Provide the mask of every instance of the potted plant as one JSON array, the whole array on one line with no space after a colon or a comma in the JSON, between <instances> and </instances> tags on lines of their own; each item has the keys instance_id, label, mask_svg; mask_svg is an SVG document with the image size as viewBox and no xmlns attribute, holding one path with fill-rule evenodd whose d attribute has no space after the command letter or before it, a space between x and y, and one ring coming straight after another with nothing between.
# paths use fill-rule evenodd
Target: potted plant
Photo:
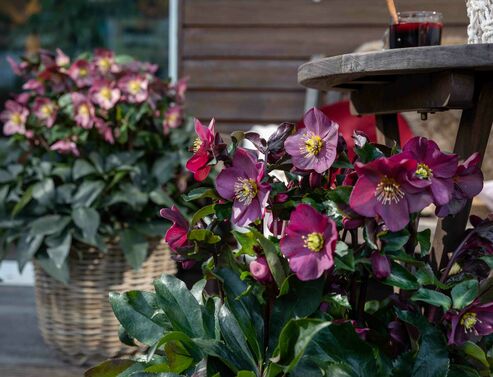
<instances>
[{"instance_id":1,"label":"potted plant","mask_svg":"<svg viewBox=\"0 0 493 377\"><path fill-rule=\"evenodd\" d=\"M413 138L401 150L372 144L362 133L355 133L355 154L351 161L337 125L315 108L304 116L304 128L295 130L293 125L283 124L267 141L252 133L233 133L231 144L225 147L210 129L197 124L201 142L192 158L194 170L221 163L214 189L200 188L191 191L186 199L209 198L211 204L199 209L188 222L176 207L162 209L160 215L174 223L165 235L170 247L180 260L201 262L205 278L188 290L183 282L166 274L154 282L155 293L136 291L111 294L110 298L115 314L124 328L127 340L134 339L149 346L147 355L130 360L111 360L88 371L87 377L110 376L349 376L353 377L416 376L489 376L492 370L491 351L493 343L493 301L491 280L493 219L470 218L474 228L469 229L444 270L437 270L430 261L430 230L418 228L420 211L435 202L438 216L452 215L481 190L483 182L477 153L461 163L456 155L443 153L433 141L420 137ZM249 140L258 150L247 150L239 145L243 139Z\"/></svg>"},{"instance_id":2,"label":"potted plant","mask_svg":"<svg viewBox=\"0 0 493 377\"><path fill-rule=\"evenodd\" d=\"M7 102L0 116L3 123L3 133L9 138L2 143L7 150L0 157L0 247L3 252L14 246L21 270L28 260L34 259L36 275L36 293L39 324L45 341L66 355L84 359L94 354L110 357L121 351L122 347L114 333L118 328L106 299L109 289L149 288L147 283L163 271L173 274L176 269L160 236L164 229L155 209L155 205L177 205L186 211L194 206L180 201L180 195L187 188L189 174L183 172L185 156L181 146L188 143L192 132L183 114L185 81L172 84L156 76L157 66L115 54L108 50L98 49L72 61L59 50L55 53L43 51L36 55L24 58L20 63L11 60L12 69L24 80L23 91Z\"/></svg>"}]
</instances>

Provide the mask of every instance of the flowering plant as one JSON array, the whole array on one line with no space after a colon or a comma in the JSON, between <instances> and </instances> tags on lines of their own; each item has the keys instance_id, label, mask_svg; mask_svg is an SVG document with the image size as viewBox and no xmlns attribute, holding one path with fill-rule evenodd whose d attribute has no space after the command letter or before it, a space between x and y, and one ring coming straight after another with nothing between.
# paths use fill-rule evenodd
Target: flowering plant
<instances>
[{"instance_id":1,"label":"flowering plant","mask_svg":"<svg viewBox=\"0 0 493 377\"><path fill-rule=\"evenodd\" d=\"M483 183L479 156L474 155L461 163L457 155L442 152L433 141L420 137L411 140L401 149L372 144L362 133L355 133L355 158L351 162L337 125L314 108L304 116L304 129L285 123L266 141L254 133L233 133L231 144L226 146L218 135L210 135L205 149L196 148L190 162L201 156L202 166L216 166L220 171L215 181L215 189L197 187L185 197L190 201L207 198L210 204L201 208L188 220L174 207L162 209L161 216L173 223L165 236L177 260L185 264L202 263L204 278L188 290L185 283L172 276L163 276L155 282L155 293L145 292L113 293L110 298L115 313L124 328L123 339L131 344L134 339L150 347L146 356L132 360L109 361L89 371L88 376L180 375L189 376L356 376L360 377L405 376L488 376L492 370L493 322L492 280L489 275L493 260L493 218L470 220L475 227L466 231L463 241L452 254L445 269L439 270L431 260L430 230L419 228L420 211L434 203L438 214L455 215L475 195L481 191ZM249 140L257 150L248 150L240 143ZM197 120L200 140L205 140L201 126Z\"/></svg>"},{"instance_id":2,"label":"flowering plant","mask_svg":"<svg viewBox=\"0 0 493 377\"><path fill-rule=\"evenodd\" d=\"M107 239L119 240L128 262L136 269L146 259L149 237L156 237L165 230L157 215L155 205L174 205L186 188L191 175L182 172L187 158L180 146L188 143L194 130L183 114L185 87L184 80L172 85L156 76L157 66L122 56L116 56L110 50L96 49L93 54L85 54L72 61L59 50L55 53L45 51L17 62L10 60L13 69L24 81L22 92L7 102L0 117L3 122L3 133L10 138L2 145L9 150L0 156L0 250L5 251L8 245L16 244L20 268L33 256L56 278L66 281L68 277L66 259L73 243L83 243L104 251ZM194 206L181 204L183 211Z\"/></svg>"}]
</instances>

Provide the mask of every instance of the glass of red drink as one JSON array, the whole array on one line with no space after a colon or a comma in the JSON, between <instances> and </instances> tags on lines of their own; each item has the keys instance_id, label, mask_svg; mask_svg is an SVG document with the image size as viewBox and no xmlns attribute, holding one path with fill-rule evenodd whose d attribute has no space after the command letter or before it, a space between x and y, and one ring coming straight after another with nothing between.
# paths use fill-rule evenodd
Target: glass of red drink
<instances>
[{"instance_id":1,"label":"glass of red drink","mask_svg":"<svg viewBox=\"0 0 493 377\"><path fill-rule=\"evenodd\" d=\"M440 45L443 25L442 18L442 14L437 12L423 11L417 12L402 12L398 13L398 23L392 22L389 31L389 46L391 49L413 47Z\"/></svg>"}]
</instances>

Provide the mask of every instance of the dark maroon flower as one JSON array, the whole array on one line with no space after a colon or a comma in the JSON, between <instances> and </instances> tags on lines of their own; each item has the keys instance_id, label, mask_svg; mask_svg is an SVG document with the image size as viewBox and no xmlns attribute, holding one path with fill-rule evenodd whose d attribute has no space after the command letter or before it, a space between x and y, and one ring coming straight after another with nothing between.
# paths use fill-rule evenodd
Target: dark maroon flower
<instances>
[{"instance_id":1,"label":"dark maroon flower","mask_svg":"<svg viewBox=\"0 0 493 377\"><path fill-rule=\"evenodd\" d=\"M306 128L298 130L296 134L287 138L284 144L287 152L291 157L293 165L298 169L305 170L314 170L318 173L323 173L329 169L335 160L337 154L338 134L339 125L327 118L323 112L315 108L311 108L305 115L303 121Z\"/></svg>"},{"instance_id":2,"label":"dark maroon flower","mask_svg":"<svg viewBox=\"0 0 493 377\"><path fill-rule=\"evenodd\" d=\"M164 208L160 210L160 216L164 218L173 222L173 225L167 231L165 236L165 240L171 249L175 251L180 248L187 246L189 242L188 241L187 235L190 227L188 222L185 218L180 212L177 207L173 205L171 208Z\"/></svg>"},{"instance_id":3,"label":"dark maroon flower","mask_svg":"<svg viewBox=\"0 0 493 377\"><path fill-rule=\"evenodd\" d=\"M453 179L454 185L451 200L445 205L437 207L436 212L437 216L444 217L448 215L454 215L461 211L467 201L480 193L483 188L483 175L480 168L481 158L480 153L474 153L465 161L459 165Z\"/></svg>"},{"instance_id":4,"label":"dark maroon flower","mask_svg":"<svg viewBox=\"0 0 493 377\"><path fill-rule=\"evenodd\" d=\"M258 256L255 261L250 262L249 268L251 273L255 280L263 284L269 283L273 281L273 278L269 267L266 258L263 256Z\"/></svg>"},{"instance_id":5,"label":"dark maroon flower","mask_svg":"<svg viewBox=\"0 0 493 377\"><path fill-rule=\"evenodd\" d=\"M208 164L213 158L213 151L215 136L215 119L211 120L208 127L206 127L197 119L195 119L195 130L198 136L194 141L193 148L194 155L187 161L186 168L190 171L194 173L195 180L202 181L208 176L211 168Z\"/></svg>"},{"instance_id":6,"label":"dark maroon flower","mask_svg":"<svg viewBox=\"0 0 493 377\"><path fill-rule=\"evenodd\" d=\"M448 344L462 344L469 339L488 335L493 333L493 302L485 304L480 304L479 302L475 302L470 305L459 312L448 312L447 317L451 323L451 329L448 336L449 339Z\"/></svg>"},{"instance_id":7,"label":"dark maroon flower","mask_svg":"<svg viewBox=\"0 0 493 377\"><path fill-rule=\"evenodd\" d=\"M249 151L238 147L233 159L232 166L225 169L218 174L216 181L216 188L219 194L225 199L233 201L233 205L232 222L238 226L245 226L258 219L262 218L267 202L270 189L270 185L262 182L265 171L265 165L257 161Z\"/></svg>"},{"instance_id":8,"label":"dark maroon flower","mask_svg":"<svg viewBox=\"0 0 493 377\"><path fill-rule=\"evenodd\" d=\"M91 74L91 68L89 63L87 60L79 59L74 62L70 67L67 72L70 78L76 83L77 87L81 88L87 86L91 86L93 78Z\"/></svg>"},{"instance_id":9,"label":"dark maroon flower","mask_svg":"<svg viewBox=\"0 0 493 377\"><path fill-rule=\"evenodd\" d=\"M436 143L423 137L414 137L405 144L403 148L403 154L408 155L417 161L417 168L409 181L411 186L415 187L419 190L425 188L430 189L435 205L444 205L448 203L452 197L453 185L453 177L457 170L458 160L458 156L454 154L446 154L441 151Z\"/></svg>"},{"instance_id":10,"label":"dark maroon flower","mask_svg":"<svg viewBox=\"0 0 493 377\"><path fill-rule=\"evenodd\" d=\"M355 168L359 177L351 194L349 203L352 210L361 215L367 217L374 217L378 215L382 218L389 229L394 232L403 229L409 222L409 213L418 212L428 204L427 198L422 198L418 195L410 195L407 191L409 185L406 178L410 172L416 171L417 162L400 154L387 158L380 158L366 164L356 163Z\"/></svg>"},{"instance_id":11,"label":"dark maroon flower","mask_svg":"<svg viewBox=\"0 0 493 377\"><path fill-rule=\"evenodd\" d=\"M391 270L390 259L386 256L375 250L371 256L371 260L372 270L375 277L380 280L384 279L390 276Z\"/></svg>"},{"instance_id":12,"label":"dark maroon flower","mask_svg":"<svg viewBox=\"0 0 493 377\"><path fill-rule=\"evenodd\" d=\"M291 214L289 222L286 231L286 236L280 240L280 248L282 253L288 258L290 268L300 280L305 281L318 279L324 272L332 267L334 263L333 255L338 238L337 228L335 222L327 216L320 213L310 206L306 204L299 204Z\"/></svg>"}]
</instances>

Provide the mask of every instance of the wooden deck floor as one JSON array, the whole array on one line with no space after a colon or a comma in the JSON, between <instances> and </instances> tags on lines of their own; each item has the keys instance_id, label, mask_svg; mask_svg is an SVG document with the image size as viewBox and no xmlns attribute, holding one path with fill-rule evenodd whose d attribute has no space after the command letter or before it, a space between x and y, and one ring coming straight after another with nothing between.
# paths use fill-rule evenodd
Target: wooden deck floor
<instances>
[{"instance_id":1,"label":"wooden deck floor","mask_svg":"<svg viewBox=\"0 0 493 377\"><path fill-rule=\"evenodd\" d=\"M37 326L34 299L34 289L30 287L16 287L0 285L0 377L82 377L85 369L73 367L57 359L53 351L44 344Z\"/></svg>"}]
</instances>

